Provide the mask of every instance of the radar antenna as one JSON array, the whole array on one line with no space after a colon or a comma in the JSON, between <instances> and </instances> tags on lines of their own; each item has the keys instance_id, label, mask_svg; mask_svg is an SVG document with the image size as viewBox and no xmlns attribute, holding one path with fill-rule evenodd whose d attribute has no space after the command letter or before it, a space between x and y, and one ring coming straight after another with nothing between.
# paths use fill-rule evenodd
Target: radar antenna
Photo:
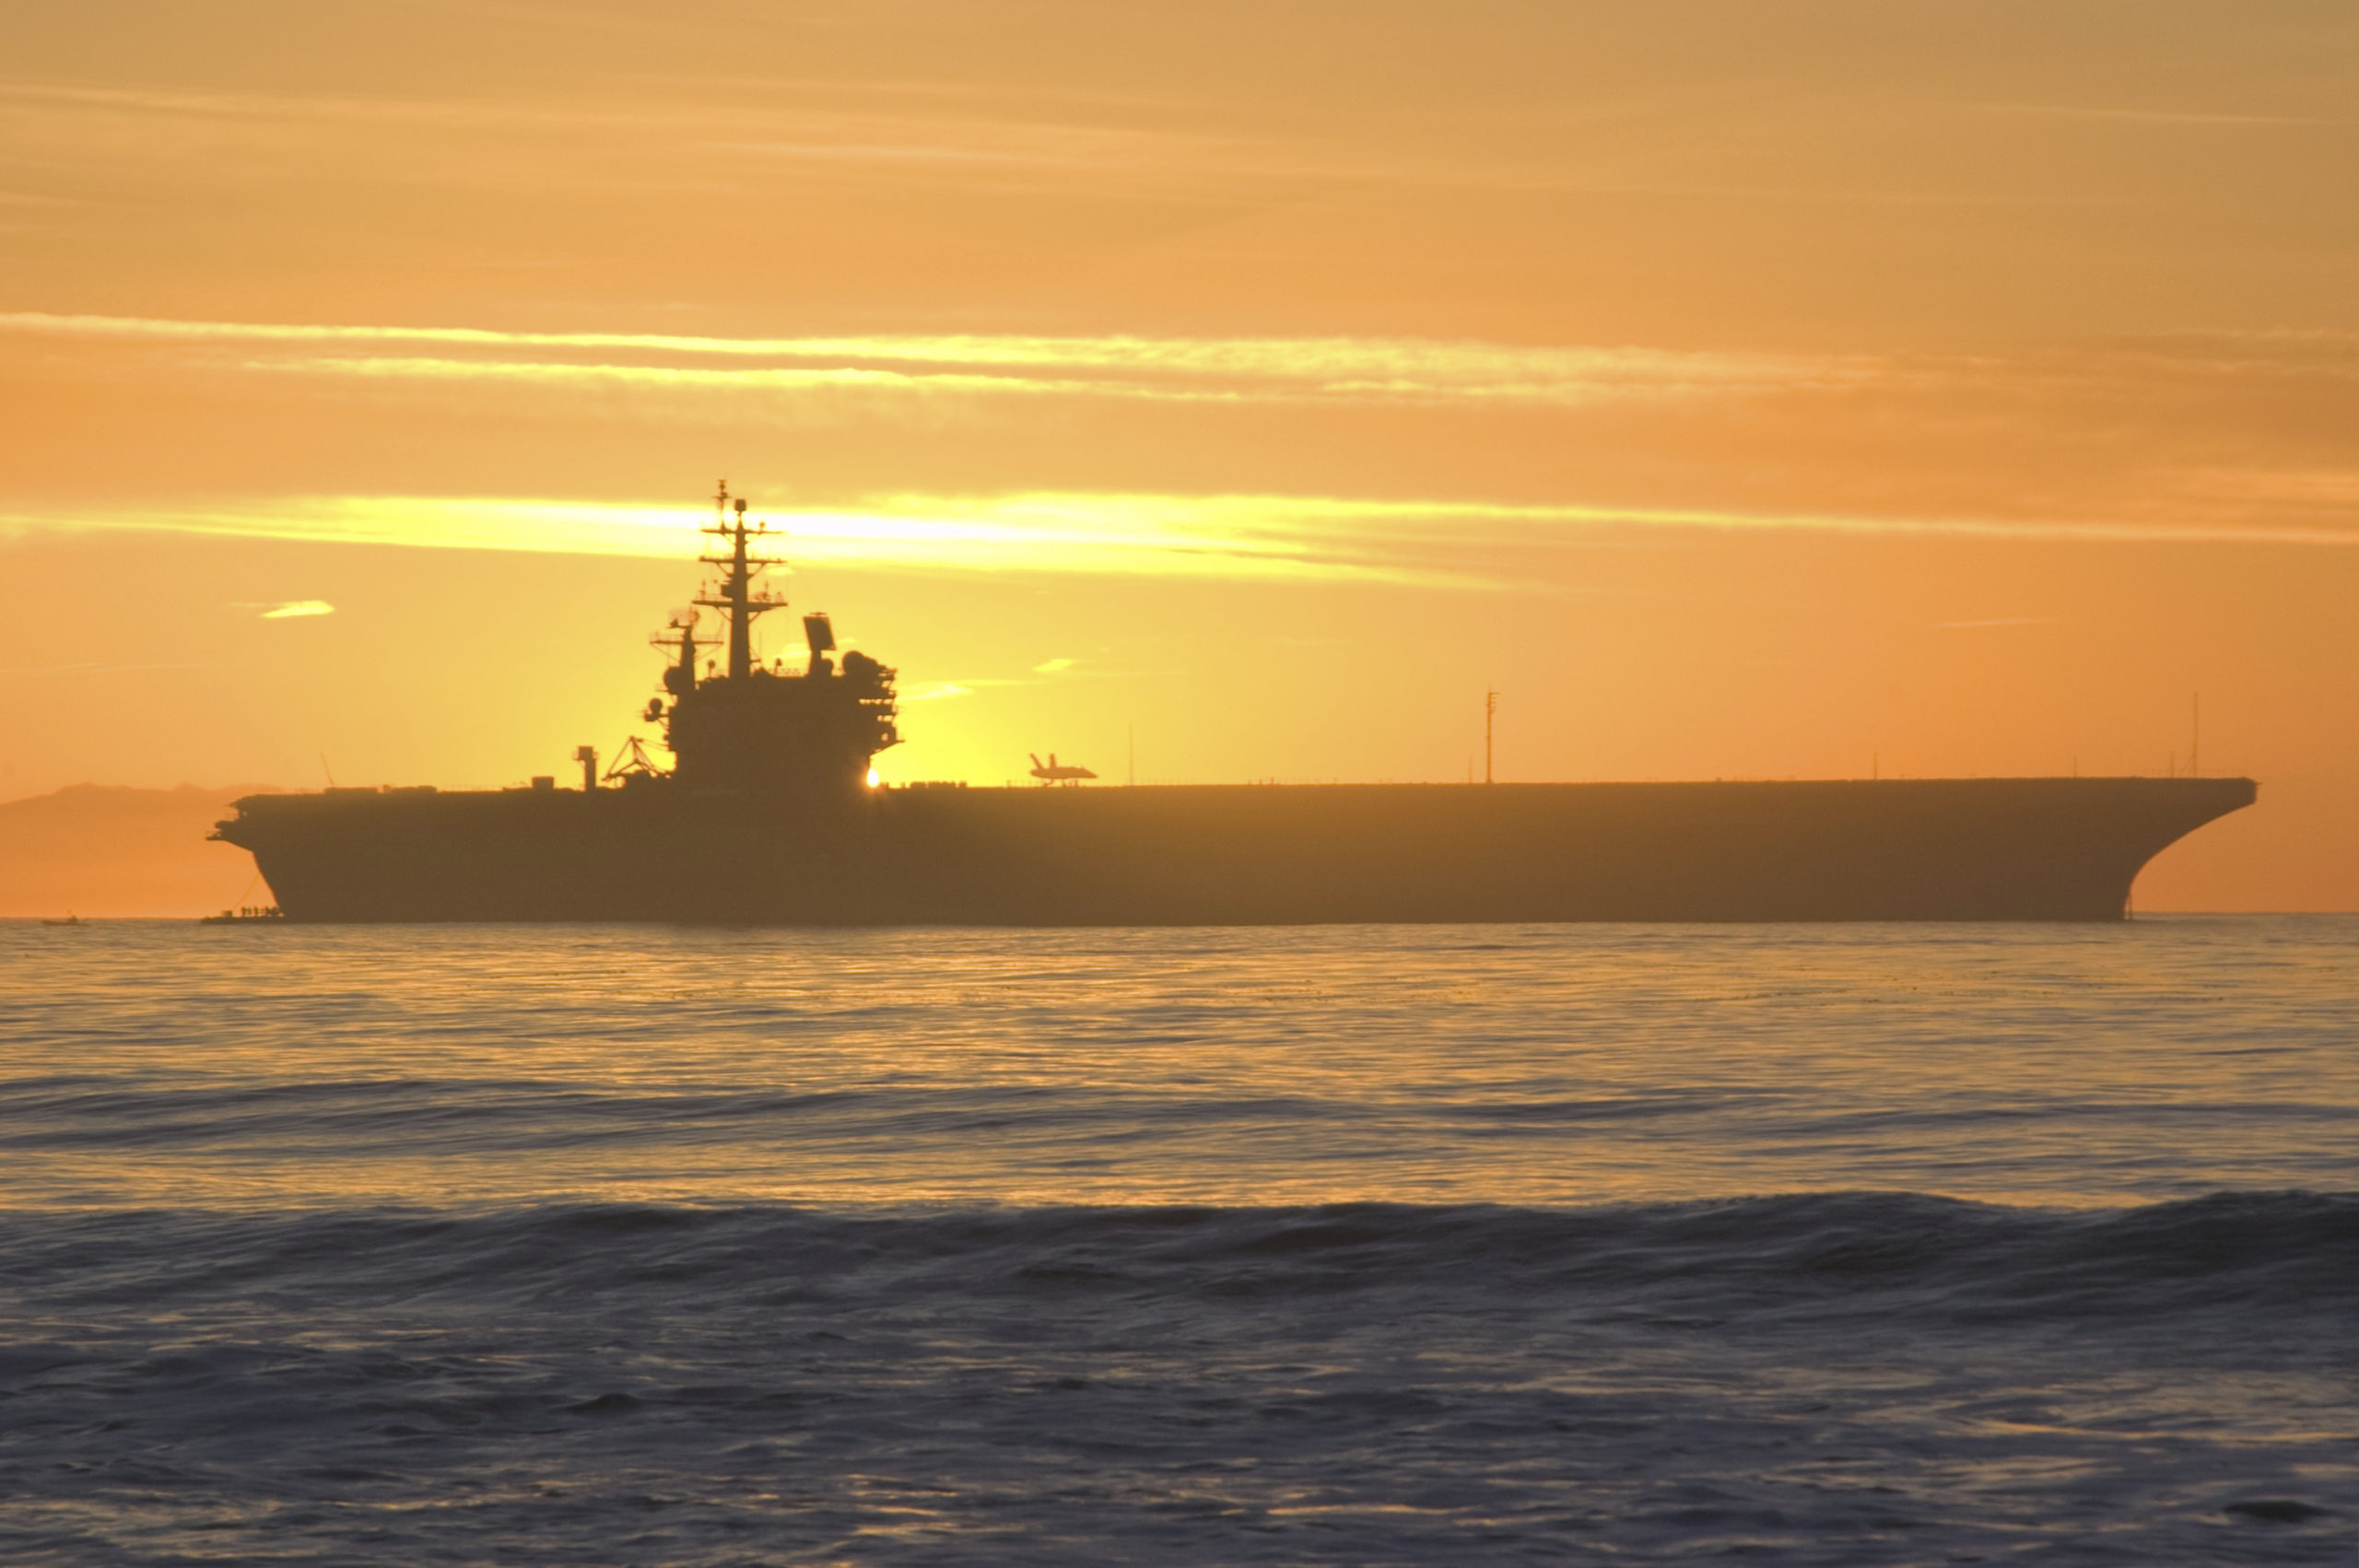
<instances>
[{"instance_id":1,"label":"radar antenna","mask_svg":"<svg viewBox=\"0 0 2359 1568\"><path fill-rule=\"evenodd\" d=\"M663 673L663 683L675 700L694 690L697 683L697 653L699 649L715 645L711 639L696 637L698 614L692 606L672 613L664 630L651 637L651 645L673 656L673 664ZM651 722L661 715L662 706L660 698L651 703L646 717Z\"/></svg>"},{"instance_id":2,"label":"radar antenna","mask_svg":"<svg viewBox=\"0 0 2359 1568\"><path fill-rule=\"evenodd\" d=\"M724 480L716 495L716 522L703 530L724 542L728 553L698 557L700 562L724 568L719 584L710 585L695 603L722 611L728 624L728 678L745 680L752 673L751 629L755 616L787 604L785 596L756 587L755 579L768 567L782 564L781 558L751 553L752 547L770 534L766 522L746 523L746 499L729 497Z\"/></svg>"}]
</instances>

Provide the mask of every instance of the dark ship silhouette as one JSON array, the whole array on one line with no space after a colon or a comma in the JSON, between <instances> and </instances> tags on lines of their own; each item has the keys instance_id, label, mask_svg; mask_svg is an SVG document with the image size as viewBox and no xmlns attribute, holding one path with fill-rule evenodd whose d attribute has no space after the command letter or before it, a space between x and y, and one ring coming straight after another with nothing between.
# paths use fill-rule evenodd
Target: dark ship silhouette
<instances>
[{"instance_id":1,"label":"dark ship silhouette","mask_svg":"<svg viewBox=\"0 0 2359 1568\"><path fill-rule=\"evenodd\" d=\"M214 836L251 849L284 918L296 921L509 920L708 920L795 924L1205 924L1619 920L2119 919L2145 861L2192 829L2255 800L2247 778L2028 778L1768 782L1052 788L877 787L871 760L898 741L893 669L837 643L825 615L804 617L810 661L799 673L753 660L752 624L787 602L758 585L767 531L722 488L716 522L718 579L694 603L722 614L726 667L705 666L695 610L677 614L655 641L671 658L643 720L663 723L672 766L659 766L635 740L603 777L592 748L581 748L581 787L463 791L394 788L245 797Z\"/></svg>"}]
</instances>

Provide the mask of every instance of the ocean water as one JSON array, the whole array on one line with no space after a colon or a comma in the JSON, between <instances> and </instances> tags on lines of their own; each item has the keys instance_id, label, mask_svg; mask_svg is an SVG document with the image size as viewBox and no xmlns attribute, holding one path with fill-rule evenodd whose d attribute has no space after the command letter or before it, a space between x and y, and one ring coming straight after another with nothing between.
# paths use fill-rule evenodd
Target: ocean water
<instances>
[{"instance_id":1,"label":"ocean water","mask_svg":"<svg viewBox=\"0 0 2359 1568\"><path fill-rule=\"evenodd\" d=\"M608 927L319 928L0 924L0 1561L11 1563L930 1564L1609 1562L2337 1564L2359 1555L2359 918L2180 918L2103 927L1398 927L1270 930L826 932Z\"/></svg>"}]
</instances>

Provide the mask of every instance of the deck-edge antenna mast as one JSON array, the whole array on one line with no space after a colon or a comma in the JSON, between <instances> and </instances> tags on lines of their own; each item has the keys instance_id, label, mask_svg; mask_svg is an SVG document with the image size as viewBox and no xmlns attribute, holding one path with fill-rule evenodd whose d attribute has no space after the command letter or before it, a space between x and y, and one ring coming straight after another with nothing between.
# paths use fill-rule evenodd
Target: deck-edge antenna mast
<instances>
[{"instance_id":1,"label":"deck-edge antenna mast","mask_svg":"<svg viewBox=\"0 0 2359 1568\"><path fill-rule=\"evenodd\" d=\"M716 489L716 522L702 531L728 542L729 554L698 557L701 563L726 568L719 587L710 587L694 603L722 610L728 621L728 676L742 681L752 670L750 626L756 615L788 603L783 595L754 589L754 579L767 567L782 564L779 557L749 554L749 544L769 536L768 524L745 522L746 499L730 497L724 479Z\"/></svg>"}]
</instances>

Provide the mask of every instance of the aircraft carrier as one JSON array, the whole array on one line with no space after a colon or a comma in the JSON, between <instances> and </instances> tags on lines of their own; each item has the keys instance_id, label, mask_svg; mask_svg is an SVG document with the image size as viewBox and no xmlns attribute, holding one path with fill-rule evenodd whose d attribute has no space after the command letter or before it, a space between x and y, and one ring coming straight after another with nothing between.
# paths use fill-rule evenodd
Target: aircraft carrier
<instances>
[{"instance_id":1,"label":"aircraft carrier","mask_svg":"<svg viewBox=\"0 0 2359 1568\"><path fill-rule=\"evenodd\" d=\"M752 626L786 601L762 586L767 532L722 486L713 524L715 580L654 639L666 655L663 689L640 717L663 728L668 766L634 743L604 772L584 746L578 789L546 776L512 790L356 789L245 797L214 836L251 849L284 918L296 921L711 921L784 924L1157 925L1366 922L2121 919L2139 869L2176 839L2257 798L2246 778L1997 778L1755 782L1007 788L877 785L872 759L898 740L894 671L858 650L838 651L827 617L804 616L808 662L798 671L753 658ZM700 637L699 608L718 612L720 637ZM1044 784L1082 772L1050 763Z\"/></svg>"}]
</instances>

